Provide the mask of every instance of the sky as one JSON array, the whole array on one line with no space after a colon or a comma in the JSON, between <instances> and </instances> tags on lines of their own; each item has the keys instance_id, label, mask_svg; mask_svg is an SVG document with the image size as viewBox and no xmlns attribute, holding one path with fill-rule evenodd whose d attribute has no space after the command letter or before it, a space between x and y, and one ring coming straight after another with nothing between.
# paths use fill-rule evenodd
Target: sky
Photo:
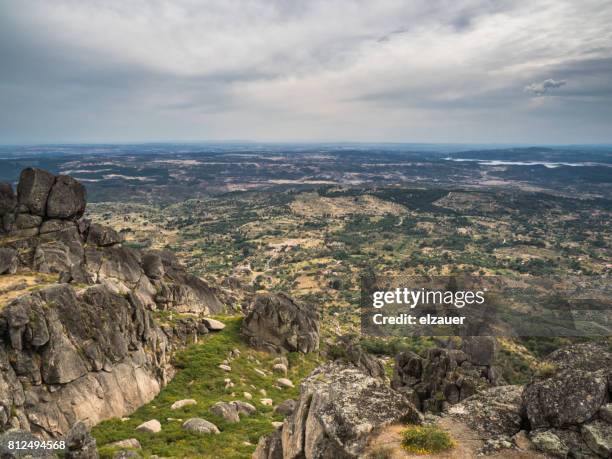
<instances>
[{"instance_id":1,"label":"sky","mask_svg":"<svg viewBox=\"0 0 612 459\"><path fill-rule=\"evenodd\" d=\"M409 0L0 0L0 144L45 143L250 140L279 142L300 141L523 143L612 143L612 1L608 0Z\"/></svg>"}]
</instances>

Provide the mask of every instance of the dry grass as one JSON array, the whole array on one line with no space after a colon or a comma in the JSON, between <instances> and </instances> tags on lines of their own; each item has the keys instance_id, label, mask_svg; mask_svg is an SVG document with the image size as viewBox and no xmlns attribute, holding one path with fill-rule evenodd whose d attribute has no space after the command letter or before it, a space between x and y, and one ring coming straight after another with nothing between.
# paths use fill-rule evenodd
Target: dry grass
<instances>
[{"instance_id":1,"label":"dry grass","mask_svg":"<svg viewBox=\"0 0 612 459\"><path fill-rule=\"evenodd\" d=\"M58 278L58 274L29 273L31 274L24 274L4 275L0 276L0 307L4 306L14 299L35 290L57 282Z\"/></svg>"}]
</instances>

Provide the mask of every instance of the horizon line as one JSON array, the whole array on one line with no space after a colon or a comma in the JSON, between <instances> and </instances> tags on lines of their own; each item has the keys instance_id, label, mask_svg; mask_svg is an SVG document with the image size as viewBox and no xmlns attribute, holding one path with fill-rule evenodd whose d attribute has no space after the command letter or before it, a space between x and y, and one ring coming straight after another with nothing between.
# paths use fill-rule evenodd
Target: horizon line
<instances>
[{"instance_id":1,"label":"horizon line","mask_svg":"<svg viewBox=\"0 0 612 459\"><path fill-rule=\"evenodd\" d=\"M187 140L139 141L107 142L97 141L65 142L0 143L0 147L47 147L70 146L122 146L155 145L200 145L223 144L264 145L399 145L411 146L418 145L450 145L497 146L510 147L514 146L525 147L542 147L546 146L553 147L576 147L580 146L603 147L612 147L612 141L587 143L588 142L564 143L530 142L485 142L481 141L467 142L463 141L459 142L410 141L363 141L341 140L328 141L322 140L287 141L259 140L247 140L236 139L232 140Z\"/></svg>"}]
</instances>

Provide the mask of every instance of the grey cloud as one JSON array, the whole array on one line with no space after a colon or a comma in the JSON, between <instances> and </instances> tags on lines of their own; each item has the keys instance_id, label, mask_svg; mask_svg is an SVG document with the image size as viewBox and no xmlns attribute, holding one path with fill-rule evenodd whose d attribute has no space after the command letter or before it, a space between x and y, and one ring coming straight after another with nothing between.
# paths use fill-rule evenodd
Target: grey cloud
<instances>
[{"instance_id":1,"label":"grey cloud","mask_svg":"<svg viewBox=\"0 0 612 459\"><path fill-rule=\"evenodd\" d=\"M29 142L156 140L206 140L246 138L264 140L508 141L515 142L609 141L611 117L612 50L606 38L612 18L610 0L538 0L531 2L520 0L411 0L254 0L247 2L236 0L104 0L0 0L0 143ZM517 86L535 97L562 91L564 98L520 97ZM584 26L576 30L572 28L577 18ZM501 118L512 130L499 128Z\"/></svg>"},{"instance_id":2,"label":"grey cloud","mask_svg":"<svg viewBox=\"0 0 612 459\"><path fill-rule=\"evenodd\" d=\"M524 91L532 94L536 96L543 96L547 94L549 90L559 88L565 85L568 82L565 80L561 80L547 79L539 83L533 83L525 87Z\"/></svg>"}]
</instances>

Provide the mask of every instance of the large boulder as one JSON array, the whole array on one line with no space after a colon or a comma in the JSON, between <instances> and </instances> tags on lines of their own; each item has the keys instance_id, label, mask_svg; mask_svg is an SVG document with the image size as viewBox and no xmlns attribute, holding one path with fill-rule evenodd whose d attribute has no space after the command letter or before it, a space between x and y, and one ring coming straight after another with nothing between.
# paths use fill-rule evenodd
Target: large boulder
<instances>
[{"instance_id":1,"label":"large boulder","mask_svg":"<svg viewBox=\"0 0 612 459\"><path fill-rule=\"evenodd\" d=\"M41 243L35 248L33 263L33 267L36 271L48 273L50 272L59 273L67 271L70 271L73 264L70 258L70 252L68 246L59 241Z\"/></svg>"},{"instance_id":2,"label":"large boulder","mask_svg":"<svg viewBox=\"0 0 612 459\"><path fill-rule=\"evenodd\" d=\"M210 318L205 318L204 317L203 322L209 331L220 331L224 329L226 325L222 322L218 320Z\"/></svg>"},{"instance_id":3,"label":"large boulder","mask_svg":"<svg viewBox=\"0 0 612 459\"><path fill-rule=\"evenodd\" d=\"M234 400L236 401L231 401L230 404L234 406L239 415L246 416L250 416L256 413L257 409L251 404L250 403L238 400Z\"/></svg>"},{"instance_id":4,"label":"large boulder","mask_svg":"<svg viewBox=\"0 0 612 459\"><path fill-rule=\"evenodd\" d=\"M136 427L136 430L140 432L151 433L157 433L161 432L162 428L161 423L156 419L152 419L143 423Z\"/></svg>"},{"instance_id":5,"label":"large boulder","mask_svg":"<svg viewBox=\"0 0 612 459\"><path fill-rule=\"evenodd\" d=\"M86 191L84 186L72 177L65 175L59 175L50 190L46 210L46 214L48 218L69 219L78 219L83 215L86 205Z\"/></svg>"},{"instance_id":6,"label":"large boulder","mask_svg":"<svg viewBox=\"0 0 612 459\"><path fill-rule=\"evenodd\" d=\"M119 243L123 242L123 238L113 229L109 227L99 224L95 223L91 223L88 230L87 239L87 243L95 246L104 247L115 245Z\"/></svg>"},{"instance_id":7,"label":"large boulder","mask_svg":"<svg viewBox=\"0 0 612 459\"><path fill-rule=\"evenodd\" d=\"M36 168L26 168L21 173L17 189L19 210L43 217L46 215L47 201L52 187L55 182L55 177L51 172Z\"/></svg>"},{"instance_id":8,"label":"large boulder","mask_svg":"<svg viewBox=\"0 0 612 459\"><path fill-rule=\"evenodd\" d=\"M607 399L608 394L606 374L602 371L588 372L577 370L564 370L550 377L533 381L525 387L523 394L523 401L530 424L534 429L549 427L568 427L581 424L590 419L596 414Z\"/></svg>"},{"instance_id":9,"label":"large boulder","mask_svg":"<svg viewBox=\"0 0 612 459\"><path fill-rule=\"evenodd\" d=\"M583 438L580 430L555 428L538 429L531 432L529 436L531 441L536 449L544 453L549 457L566 459L564 458L596 459L602 457L590 448Z\"/></svg>"},{"instance_id":10,"label":"large boulder","mask_svg":"<svg viewBox=\"0 0 612 459\"><path fill-rule=\"evenodd\" d=\"M70 221L68 220L54 219L43 221L40 227L40 234L42 235L46 234L53 233L76 230L76 222Z\"/></svg>"},{"instance_id":11,"label":"large boulder","mask_svg":"<svg viewBox=\"0 0 612 459\"><path fill-rule=\"evenodd\" d=\"M566 458L569 452L569 448L556 432L552 430L537 430L531 432L530 438L536 449L556 458ZM577 437L575 434L576 440L580 441Z\"/></svg>"},{"instance_id":12,"label":"large boulder","mask_svg":"<svg viewBox=\"0 0 612 459\"><path fill-rule=\"evenodd\" d=\"M555 457L607 458L612 457L612 426L606 420L605 411L612 392L612 354L606 345L593 343L566 346L551 353L544 362L548 369L525 386L522 395L522 409L532 430L530 435L533 443L541 451Z\"/></svg>"},{"instance_id":13,"label":"large boulder","mask_svg":"<svg viewBox=\"0 0 612 459\"><path fill-rule=\"evenodd\" d=\"M178 410L183 408L187 406L196 405L197 401L193 399L183 399L175 402L171 405L170 409L173 410Z\"/></svg>"},{"instance_id":14,"label":"large boulder","mask_svg":"<svg viewBox=\"0 0 612 459\"><path fill-rule=\"evenodd\" d=\"M302 457L320 459L331 457L354 458L360 457L363 452L370 434L378 428L398 422L421 423L421 416L414 406L402 394L391 389L379 378L373 378L355 366L332 361L316 369L302 382L300 389L300 397L294 412L285 420L280 434L274 434L269 438L260 440L255 456L259 458L293 458Z\"/></svg>"},{"instance_id":15,"label":"large boulder","mask_svg":"<svg viewBox=\"0 0 612 459\"><path fill-rule=\"evenodd\" d=\"M17 200L15 195L11 184L7 183L0 183L0 218L6 214L13 212L17 204Z\"/></svg>"},{"instance_id":16,"label":"large boulder","mask_svg":"<svg viewBox=\"0 0 612 459\"><path fill-rule=\"evenodd\" d=\"M183 423L182 428L188 431L200 434L220 434L220 432L216 425L204 419L200 418L191 418Z\"/></svg>"},{"instance_id":17,"label":"large boulder","mask_svg":"<svg viewBox=\"0 0 612 459\"><path fill-rule=\"evenodd\" d=\"M113 281L115 285L125 287L134 288L138 282L143 276L143 272L140 266L140 261L139 252L131 248L118 246L99 248L93 247L87 247L85 250L86 268L93 277L95 281L100 282L106 279Z\"/></svg>"},{"instance_id":18,"label":"large boulder","mask_svg":"<svg viewBox=\"0 0 612 459\"><path fill-rule=\"evenodd\" d=\"M523 405L530 423L533 429L552 427L568 427L581 424L591 419L608 400L608 382L609 372L612 367L612 354L604 346L591 343L567 346L552 353L548 356L544 363L553 369L544 376L537 377L526 385L523 394Z\"/></svg>"},{"instance_id":19,"label":"large boulder","mask_svg":"<svg viewBox=\"0 0 612 459\"><path fill-rule=\"evenodd\" d=\"M242 325L242 332L252 346L256 348L276 352L296 351L307 353L319 348L319 318L316 311L304 305L298 303L286 295L282 294L259 294L254 298L252 308L245 318Z\"/></svg>"},{"instance_id":20,"label":"large boulder","mask_svg":"<svg viewBox=\"0 0 612 459\"><path fill-rule=\"evenodd\" d=\"M108 446L116 448L122 448L141 449L142 447L138 439L134 438L128 438L128 439L116 441L109 444Z\"/></svg>"}]
</instances>

